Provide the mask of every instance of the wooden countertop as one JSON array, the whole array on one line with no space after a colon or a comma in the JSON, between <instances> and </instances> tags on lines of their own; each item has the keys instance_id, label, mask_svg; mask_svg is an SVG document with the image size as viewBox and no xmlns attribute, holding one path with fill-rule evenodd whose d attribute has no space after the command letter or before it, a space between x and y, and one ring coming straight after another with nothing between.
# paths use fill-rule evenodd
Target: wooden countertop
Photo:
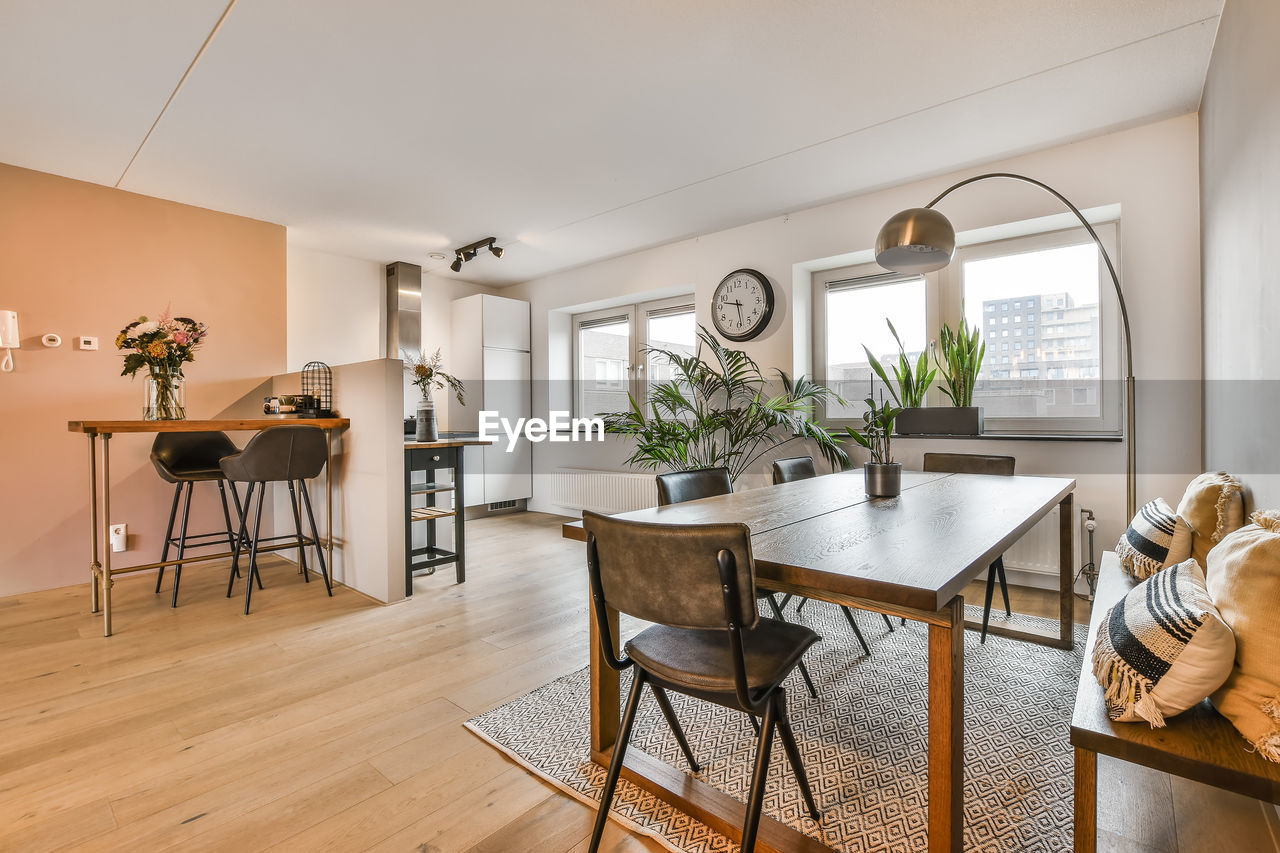
<instances>
[{"instance_id":1,"label":"wooden countertop","mask_svg":"<svg viewBox=\"0 0 1280 853\"><path fill-rule=\"evenodd\" d=\"M431 442L406 439L404 445L404 450L417 449L432 449L453 447L476 446L490 445L496 442L474 438L448 438Z\"/></svg>"},{"instance_id":2,"label":"wooden countertop","mask_svg":"<svg viewBox=\"0 0 1280 853\"><path fill-rule=\"evenodd\" d=\"M68 422L68 431L76 433L92 434L183 432L214 431L255 431L286 424L314 426L324 429L341 429L350 426L349 418L303 418L284 415L231 419L143 420L88 420Z\"/></svg>"}]
</instances>

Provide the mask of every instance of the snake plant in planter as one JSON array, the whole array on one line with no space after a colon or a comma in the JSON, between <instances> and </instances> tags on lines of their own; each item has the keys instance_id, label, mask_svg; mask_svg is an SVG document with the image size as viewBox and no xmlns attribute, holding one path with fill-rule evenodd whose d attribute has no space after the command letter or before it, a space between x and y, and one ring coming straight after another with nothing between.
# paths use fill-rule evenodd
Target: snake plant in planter
<instances>
[{"instance_id":1,"label":"snake plant in planter","mask_svg":"<svg viewBox=\"0 0 1280 853\"><path fill-rule=\"evenodd\" d=\"M875 497L892 497L900 494L901 464L892 460L891 440L896 419L904 409L884 399L882 393L879 405L871 395L865 399L867 409L863 415L864 426L860 431L846 426L848 437L869 451L872 457L864 466L865 488L868 495Z\"/></svg>"},{"instance_id":2,"label":"snake plant in planter","mask_svg":"<svg viewBox=\"0 0 1280 853\"><path fill-rule=\"evenodd\" d=\"M962 318L958 332L954 332L944 323L940 332L938 349L941 353L941 360L935 350L934 358L942 379L942 391L952 402L952 408L938 410L949 413L946 434L969 435L981 434L983 427L982 409L972 405L973 393L985 355L985 343L981 341L981 328L970 329L966 320Z\"/></svg>"},{"instance_id":3,"label":"snake plant in planter","mask_svg":"<svg viewBox=\"0 0 1280 853\"><path fill-rule=\"evenodd\" d=\"M640 469L672 471L725 466L734 482L775 447L794 441L811 441L828 464L837 469L848 467L848 456L838 440L812 419L816 405L830 401L843 402L834 392L802 375L793 380L780 370L774 389L756 362L743 351L726 348L705 327L699 327L697 351L691 355L655 347L647 350L668 360L673 369L673 378L649 385L646 407L630 397L630 410L603 415L606 433L632 437L636 444L626 463Z\"/></svg>"},{"instance_id":4,"label":"snake plant in planter","mask_svg":"<svg viewBox=\"0 0 1280 853\"><path fill-rule=\"evenodd\" d=\"M897 434L924 434L945 432L944 423L934 423L946 419L937 417L935 413L941 410L924 408L926 394L936 375L936 370L929 368L927 353L922 351L913 365L897 332L891 321L886 318L886 323L898 346L898 362L891 365L895 382L891 382L888 373L882 364L867 347L863 347L873 371L887 387L894 400L902 409L896 423Z\"/></svg>"}]
</instances>

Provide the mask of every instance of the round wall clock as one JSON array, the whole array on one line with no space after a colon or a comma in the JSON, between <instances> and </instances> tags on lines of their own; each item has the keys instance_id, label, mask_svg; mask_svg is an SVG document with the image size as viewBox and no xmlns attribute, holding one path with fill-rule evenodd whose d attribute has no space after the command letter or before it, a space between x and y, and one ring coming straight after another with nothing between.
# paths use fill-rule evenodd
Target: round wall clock
<instances>
[{"instance_id":1,"label":"round wall clock","mask_svg":"<svg viewBox=\"0 0 1280 853\"><path fill-rule=\"evenodd\" d=\"M767 278L760 272L750 269L739 269L725 276L715 289L711 305L713 324L720 335L730 341L739 342L753 339L762 333L770 321L775 305L774 292Z\"/></svg>"}]
</instances>

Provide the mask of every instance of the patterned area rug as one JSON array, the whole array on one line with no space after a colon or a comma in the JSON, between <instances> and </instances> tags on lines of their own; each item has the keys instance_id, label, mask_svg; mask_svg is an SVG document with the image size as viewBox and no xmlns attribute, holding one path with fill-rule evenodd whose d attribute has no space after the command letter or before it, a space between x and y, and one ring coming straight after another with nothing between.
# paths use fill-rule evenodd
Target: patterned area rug
<instances>
[{"instance_id":1,"label":"patterned area rug","mask_svg":"<svg viewBox=\"0 0 1280 853\"><path fill-rule=\"evenodd\" d=\"M809 819L779 741L775 739L764 806L766 813L836 849L859 853L922 851L927 848L927 712L926 625L910 622L890 633L878 615L855 611L873 656L864 657L837 607L814 601L797 618L826 638L805 655L820 698L810 699L796 673L786 686L793 725L823 819L820 825ZM965 849L969 851L1071 851L1072 755L1067 735L1086 628L1076 626L1076 651L1069 652L992 636L981 646L977 632L965 631ZM470 729L527 767L588 804L597 804L605 772L589 761L588 676L584 668L467 722ZM671 693L671 699L703 769L699 778L743 801L747 798L755 739L746 715ZM732 842L649 794L622 781L611 816L677 852L712 853L737 850ZM673 766L686 770L679 748L647 691L633 731L632 743ZM1056 622L1019 615L1007 621L992 614L993 623L1056 629ZM968 607L968 618L981 620L981 608Z\"/></svg>"}]
</instances>

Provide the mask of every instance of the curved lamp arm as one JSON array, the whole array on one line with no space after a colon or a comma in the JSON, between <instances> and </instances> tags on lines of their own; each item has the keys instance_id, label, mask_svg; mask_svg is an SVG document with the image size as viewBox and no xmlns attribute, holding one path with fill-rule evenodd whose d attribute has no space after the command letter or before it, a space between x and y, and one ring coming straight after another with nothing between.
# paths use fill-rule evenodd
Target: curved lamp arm
<instances>
[{"instance_id":1,"label":"curved lamp arm","mask_svg":"<svg viewBox=\"0 0 1280 853\"><path fill-rule=\"evenodd\" d=\"M972 183L993 178L1005 178L1019 181L1039 187L1059 200L1076 216L1097 246L1104 260L1112 281L1120 309L1125 341L1126 369L1126 417L1128 434L1126 484L1127 517L1132 518L1136 512L1136 399L1131 330L1127 308L1116 270L1110 256L1095 230L1075 205L1059 192L1043 182L1020 174L1003 172L993 172L967 178L950 186L926 205L929 210L955 190Z\"/></svg>"}]
</instances>

